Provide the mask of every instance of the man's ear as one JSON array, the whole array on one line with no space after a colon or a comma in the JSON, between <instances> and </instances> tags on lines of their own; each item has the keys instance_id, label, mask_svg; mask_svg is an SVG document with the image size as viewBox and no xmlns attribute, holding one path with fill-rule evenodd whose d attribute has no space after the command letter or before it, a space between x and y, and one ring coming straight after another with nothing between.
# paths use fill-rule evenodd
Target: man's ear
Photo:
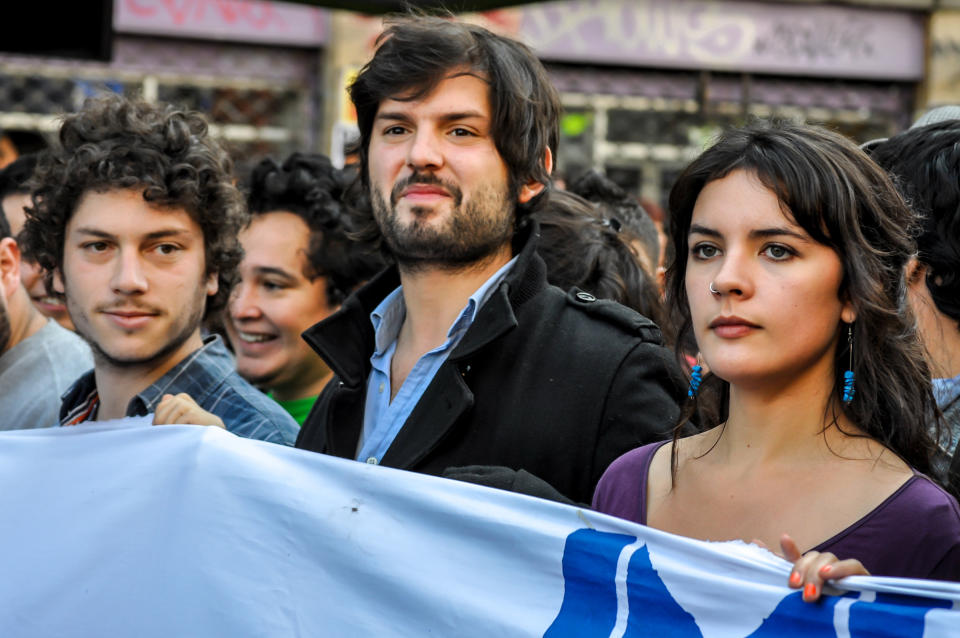
<instances>
[{"instance_id":1,"label":"man's ear","mask_svg":"<svg viewBox=\"0 0 960 638\"><path fill-rule=\"evenodd\" d=\"M535 180L531 180L522 186L518 198L519 203L525 204L539 194L546 186L545 184ZM545 150L544 166L548 175L552 173L553 163L552 151L548 146Z\"/></svg>"},{"instance_id":2,"label":"man's ear","mask_svg":"<svg viewBox=\"0 0 960 638\"><path fill-rule=\"evenodd\" d=\"M0 240L0 287L3 291L4 297L8 299L20 285L20 265L21 259L19 247L14 239L9 236Z\"/></svg>"},{"instance_id":3,"label":"man's ear","mask_svg":"<svg viewBox=\"0 0 960 638\"><path fill-rule=\"evenodd\" d=\"M217 272L213 272L208 275L206 285L206 293L208 297L214 295L218 292L219 288L219 281Z\"/></svg>"}]
</instances>

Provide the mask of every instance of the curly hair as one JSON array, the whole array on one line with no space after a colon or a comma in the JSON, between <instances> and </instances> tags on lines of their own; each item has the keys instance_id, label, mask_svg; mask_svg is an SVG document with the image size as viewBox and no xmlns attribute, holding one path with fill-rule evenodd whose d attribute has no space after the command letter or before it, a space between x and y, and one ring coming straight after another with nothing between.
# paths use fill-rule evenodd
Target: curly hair
<instances>
[{"instance_id":1,"label":"curly hair","mask_svg":"<svg viewBox=\"0 0 960 638\"><path fill-rule=\"evenodd\" d=\"M777 196L785 212L817 242L834 249L844 267L839 296L853 304L857 318L854 324L853 368L856 374L856 394L849 404L834 400L828 410L838 407L855 426L890 449L916 469L929 475L939 433L939 425L931 437L927 418L937 412L928 369L912 315L906 301L905 266L914 249L915 219L885 172L849 140L822 127L762 122L724 132L718 141L682 171L669 196L670 232L675 257L667 272L668 303L676 306L681 319L680 336L692 330L689 304L685 288L689 233L694 206L704 186L737 170L749 171ZM702 405L701 426L713 426L727 419L729 384L713 375L706 375L695 402ZM843 371L848 367L849 347L842 343L835 349L833 395L837 398L843 395ZM688 406L685 417L690 418L692 406ZM846 323L836 327L846 332Z\"/></svg>"},{"instance_id":2,"label":"curly hair","mask_svg":"<svg viewBox=\"0 0 960 638\"><path fill-rule=\"evenodd\" d=\"M65 117L59 134L60 144L42 157L29 184L34 206L28 209L23 235L26 251L49 273L62 270L66 226L86 193L136 189L141 190L145 201L160 209L183 209L199 225L203 233L207 276L217 274L219 287L215 295L208 297L204 316L209 317L224 307L238 276L237 267L243 253L236 236L248 219L243 198L233 183L232 161L222 147L209 136L207 122L201 114L114 95L87 99L81 111Z\"/></svg>"},{"instance_id":3,"label":"curly hair","mask_svg":"<svg viewBox=\"0 0 960 638\"><path fill-rule=\"evenodd\" d=\"M368 152L374 119L382 101L386 99L415 100L427 95L454 69L464 67L482 75L490 84L491 133L497 149L508 169L510 193L519 192L520 186L532 180L548 185L551 179L544 161L547 149L556 157L559 135L560 99L542 64L528 47L517 41L497 35L480 26L435 16L414 15L387 19L385 31L377 38L377 51L348 89L356 109L360 136L357 147L363 184L368 185ZM378 240L381 234L369 208L358 207L358 232L363 239ZM536 198L517 208L518 218L532 209Z\"/></svg>"},{"instance_id":4,"label":"curly hair","mask_svg":"<svg viewBox=\"0 0 960 638\"><path fill-rule=\"evenodd\" d=\"M892 175L895 183L919 217L923 229L917 240L919 261L928 267L926 283L937 310L953 319L960 330L960 120L949 120L929 125L910 129L872 147L869 153L872 159Z\"/></svg>"},{"instance_id":5,"label":"curly hair","mask_svg":"<svg viewBox=\"0 0 960 638\"><path fill-rule=\"evenodd\" d=\"M264 159L253 170L248 187L248 206L253 217L276 211L288 211L300 217L310 229L307 258L311 272L305 273L311 280L319 276L326 278L327 304L333 307L341 304L354 288L380 270L385 263L372 246L353 240L349 235L352 229L348 206L344 199L349 185L356 179L352 171L335 169L327 156L298 153L291 154L281 165L272 159Z\"/></svg>"}]
</instances>

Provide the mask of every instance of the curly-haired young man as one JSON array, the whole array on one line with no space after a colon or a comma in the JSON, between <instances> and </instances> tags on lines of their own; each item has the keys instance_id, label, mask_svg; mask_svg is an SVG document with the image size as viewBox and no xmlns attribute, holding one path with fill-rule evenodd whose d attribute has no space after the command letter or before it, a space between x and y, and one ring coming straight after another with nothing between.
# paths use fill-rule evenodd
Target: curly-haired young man
<instances>
[{"instance_id":1,"label":"curly-haired young man","mask_svg":"<svg viewBox=\"0 0 960 638\"><path fill-rule=\"evenodd\" d=\"M346 236L350 228L343 197L352 173L334 169L327 157L295 152L281 164L266 158L254 169L249 186L248 204L253 218L239 236L245 253L239 268L240 279L230 298L225 326L236 355L237 370L242 376L266 391L301 424L333 373L300 336L303 331L333 313L356 286L383 268L381 256Z\"/></svg>"},{"instance_id":2,"label":"curly-haired young man","mask_svg":"<svg viewBox=\"0 0 960 638\"><path fill-rule=\"evenodd\" d=\"M568 295L548 285L543 260L536 254L537 228L529 209L547 187L558 136L559 99L542 65L526 46L477 26L440 18L416 17L390 21L376 52L349 90L359 118L361 175L373 205L358 227L361 236L380 240L397 263L346 300L340 311L303 335L335 371L304 425L296 445L358 460L555 496L557 492L578 502L590 501L595 482L613 459L637 445L665 437L678 412L678 371L653 322L624 307L575 289Z\"/></svg>"},{"instance_id":3,"label":"curly-haired young man","mask_svg":"<svg viewBox=\"0 0 960 638\"><path fill-rule=\"evenodd\" d=\"M237 233L247 218L242 197L232 182L231 163L223 149L209 137L204 119L198 114L111 96L89 101L79 113L66 117L60 131L60 145L38 166L33 180L34 208L29 210L23 238L28 250L46 270L60 277L70 318L94 351L95 368L80 378L64 397L59 416L62 425L154 413L154 423L194 423L222 425L239 436L289 444L295 438L297 426L284 411L235 373L229 353L218 336L201 337L201 320L225 306L241 254Z\"/></svg>"}]
</instances>

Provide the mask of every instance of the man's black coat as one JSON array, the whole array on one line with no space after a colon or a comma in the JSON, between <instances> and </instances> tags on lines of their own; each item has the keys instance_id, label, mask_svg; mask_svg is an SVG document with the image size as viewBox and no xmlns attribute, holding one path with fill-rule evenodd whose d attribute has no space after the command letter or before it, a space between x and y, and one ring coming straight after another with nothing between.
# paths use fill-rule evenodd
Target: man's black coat
<instances>
[{"instance_id":1,"label":"man's black coat","mask_svg":"<svg viewBox=\"0 0 960 638\"><path fill-rule=\"evenodd\" d=\"M615 458L636 446L669 437L684 389L681 374L670 352L662 346L659 328L648 319L614 302L599 300L575 289L566 294L547 283L545 265L535 251L537 228L532 222L518 233L519 257L509 274L478 312L472 325L441 367L381 461L383 465L437 475L450 466L491 465L524 470L544 480L575 502L589 502L600 475ZM302 334L335 372L303 426L296 447L354 459L362 429L366 387L375 340L369 314L400 282L395 267L385 271L346 300L339 312Z\"/></svg>"}]
</instances>

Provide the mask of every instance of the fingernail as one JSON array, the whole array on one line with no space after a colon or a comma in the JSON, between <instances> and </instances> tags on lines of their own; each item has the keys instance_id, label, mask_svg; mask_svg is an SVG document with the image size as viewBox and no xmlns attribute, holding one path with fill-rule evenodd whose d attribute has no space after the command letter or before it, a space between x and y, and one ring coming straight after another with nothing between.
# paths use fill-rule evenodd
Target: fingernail
<instances>
[{"instance_id":1,"label":"fingernail","mask_svg":"<svg viewBox=\"0 0 960 638\"><path fill-rule=\"evenodd\" d=\"M817 588L814 583L808 583L804 589L804 598L811 599L816 596Z\"/></svg>"},{"instance_id":2,"label":"fingernail","mask_svg":"<svg viewBox=\"0 0 960 638\"><path fill-rule=\"evenodd\" d=\"M823 565L820 569L819 571L821 575L825 575L829 574L832 568L831 565Z\"/></svg>"},{"instance_id":3,"label":"fingernail","mask_svg":"<svg viewBox=\"0 0 960 638\"><path fill-rule=\"evenodd\" d=\"M789 584L793 586L798 586L801 581L801 575L795 571L790 574L789 579Z\"/></svg>"}]
</instances>

